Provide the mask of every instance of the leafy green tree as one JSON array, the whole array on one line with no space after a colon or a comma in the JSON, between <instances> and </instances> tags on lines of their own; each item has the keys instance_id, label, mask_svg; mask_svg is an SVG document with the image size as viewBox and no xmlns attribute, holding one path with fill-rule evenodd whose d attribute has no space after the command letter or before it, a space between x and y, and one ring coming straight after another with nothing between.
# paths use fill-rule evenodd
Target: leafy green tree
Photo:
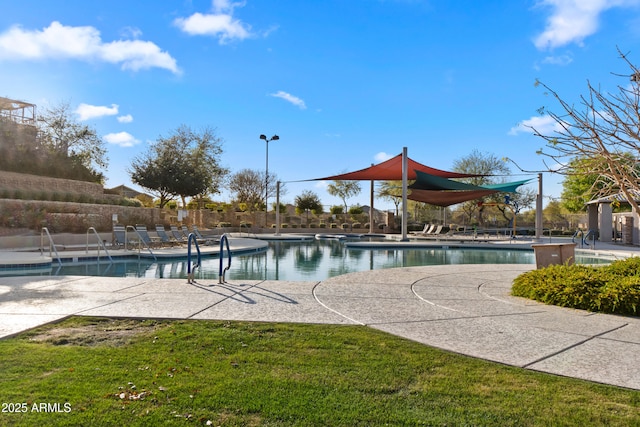
<instances>
[{"instance_id":1,"label":"leafy green tree","mask_svg":"<svg viewBox=\"0 0 640 427\"><path fill-rule=\"evenodd\" d=\"M222 151L220 138L216 137L213 129L207 127L198 133L183 124L175 130L167 137L160 136L147 152L133 160L131 165L130 174L132 181L156 193L160 199L160 208L164 207L168 201L180 196L185 207L187 197L202 197L212 193L218 193L220 184L228 170L220 166L219 157Z\"/></svg>"},{"instance_id":2,"label":"leafy green tree","mask_svg":"<svg viewBox=\"0 0 640 427\"><path fill-rule=\"evenodd\" d=\"M598 174L588 173L589 167L585 164L590 161L586 159L575 158L571 160L571 168L577 172L566 175L562 183L561 203L564 208L573 213L584 211L587 202L591 200L598 191L597 186Z\"/></svg>"},{"instance_id":3,"label":"leafy green tree","mask_svg":"<svg viewBox=\"0 0 640 427\"><path fill-rule=\"evenodd\" d=\"M606 195L612 191L620 191L618 188L607 183L608 179L595 172L605 167L600 163L605 162L603 158L578 157L573 159L569 162L568 169L564 174L563 187L561 195L562 206L572 213L585 211L586 203L596 198ZM619 157L620 166L632 170L640 168L640 164L633 158L632 154L627 152Z\"/></svg>"},{"instance_id":4,"label":"leafy green tree","mask_svg":"<svg viewBox=\"0 0 640 427\"><path fill-rule=\"evenodd\" d=\"M309 220L309 212L311 211L317 214L322 212L322 205L319 196L315 193L309 190L305 190L299 195L295 197L294 201L296 208L296 212L299 214L306 212L306 221L308 226Z\"/></svg>"},{"instance_id":5,"label":"leafy green tree","mask_svg":"<svg viewBox=\"0 0 640 427\"><path fill-rule=\"evenodd\" d=\"M330 212L332 215L336 215L343 214L344 212L344 208L343 206L335 205L330 208Z\"/></svg>"},{"instance_id":6,"label":"leafy green tree","mask_svg":"<svg viewBox=\"0 0 640 427\"><path fill-rule=\"evenodd\" d=\"M377 192L377 196L385 200L393 202L395 206L395 215L398 216L399 214L399 207L402 201L402 181L383 181L379 184Z\"/></svg>"},{"instance_id":7,"label":"leafy green tree","mask_svg":"<svg viewBox=\"0 0 640 427\"><path fill-rule=\"evenodd\" d=\"M344 207L344 212L348 212L347 200L352 197L357 196L361 191L361 187L359 181L354 181L336 180L327 186L327 192L331 195L335 197L339 197L343 201Z\"/></svg>"}]
</instances>

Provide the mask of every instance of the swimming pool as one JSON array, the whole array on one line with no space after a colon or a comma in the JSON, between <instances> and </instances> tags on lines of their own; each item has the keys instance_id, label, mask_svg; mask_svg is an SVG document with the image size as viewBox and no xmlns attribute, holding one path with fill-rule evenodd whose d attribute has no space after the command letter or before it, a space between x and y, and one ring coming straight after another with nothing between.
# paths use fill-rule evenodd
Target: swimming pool
<instances>
[{"instance_id":1,"label":"swimming pool","mask_svg":"<svg viewBox=\"0 0 640 427\"><path fill-rule=\"evenodd\" d=\"M352 272L400 267L455 264L536 264L533 250L512 249L466 248L447 247L411 248L404 249L392 247L376 248L346 248L344 243L336 239L329 240L287 241L270 241L267 250L233 257L231 267L226 275L226 280L264 280L317 281ZM130 258L109 263L92 263L57 266L38 274L103 276L112 277L187 278L187 259L167 260L134 259ZM195 274L195 280L217 280L219 272L219 257L202 258L202 264ZM611 261L599 258L576 255L576 262L581 263L607 263Z\"/></svg>"}]
</instances>

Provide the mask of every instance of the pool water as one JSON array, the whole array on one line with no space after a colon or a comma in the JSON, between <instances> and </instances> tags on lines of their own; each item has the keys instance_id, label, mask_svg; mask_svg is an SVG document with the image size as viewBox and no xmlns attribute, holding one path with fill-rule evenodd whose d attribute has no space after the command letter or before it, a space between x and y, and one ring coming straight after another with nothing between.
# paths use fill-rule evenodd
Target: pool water
<instances>
[{"instance_id":1,"label":"pool water","mask_svg":"<svg viewBox=\"0 0 640 427\"><path fill-rule=\"evenodd\" d=\"M255 253L233 256L230 270L226 274L226 280L264 280L317 281L352 272L402 267L455 264L535 264L534 251L497 249L463 248L432 248L404 249L394 248L374 249L346 248L342 242L333 239L296 242L276 241L270 242L267 250ZM120 277L187 278L187 259L155 261L144 259L117 260L113 264L105 263L98 264L64 265L59 268L55 267L45 274L64 275L78 275ZM195 272L195 279L218 280L220 262L218 257L202 258L202 265ZM587 258L576 255L576 263L609 263L611 261L591 257Z\"/></svg>"}]
</instances>

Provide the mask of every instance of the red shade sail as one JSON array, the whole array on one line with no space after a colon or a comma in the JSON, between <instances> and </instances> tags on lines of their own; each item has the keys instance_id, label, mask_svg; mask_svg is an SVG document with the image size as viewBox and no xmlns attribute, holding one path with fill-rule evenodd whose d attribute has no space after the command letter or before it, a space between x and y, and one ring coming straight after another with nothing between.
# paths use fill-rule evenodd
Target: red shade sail
<instances>
[{"instance_id":1,"label":"red shade sail","mask_svg":"<svg viewBox=\"0 0 640 427\"><path fill-rule=\"evenodd\" d=\"M382 180L380 181L402 180L402 154L400 154L386 161L360 170L322 178L317 178L312 180ZM445 171L429 167L409 158L407 159L408 165L407 180L416 180L416 170L440 177L447 178L464 178L480 176L476 175Z\"/></svg>"}]
</instances>

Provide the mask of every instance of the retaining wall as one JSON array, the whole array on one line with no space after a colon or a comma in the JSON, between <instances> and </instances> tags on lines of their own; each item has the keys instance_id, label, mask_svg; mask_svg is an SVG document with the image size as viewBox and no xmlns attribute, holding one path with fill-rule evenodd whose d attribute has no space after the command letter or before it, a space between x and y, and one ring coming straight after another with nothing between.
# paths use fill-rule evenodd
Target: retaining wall
<instances>
[{"instance_id":1,"label":"retaining wall","mask_svg":"<svg viewBox=\"0 0 640 427\"><path fill-rule=\"evenodd\" d=\"M101 184L74 180L55 178L4 171L0 171L0 189L26 191L35 193L39 192L54 193L60 193L83 194L91 196L95 198L100 198L104 196L103 186Z\"/></svg>"}]
</instances>

